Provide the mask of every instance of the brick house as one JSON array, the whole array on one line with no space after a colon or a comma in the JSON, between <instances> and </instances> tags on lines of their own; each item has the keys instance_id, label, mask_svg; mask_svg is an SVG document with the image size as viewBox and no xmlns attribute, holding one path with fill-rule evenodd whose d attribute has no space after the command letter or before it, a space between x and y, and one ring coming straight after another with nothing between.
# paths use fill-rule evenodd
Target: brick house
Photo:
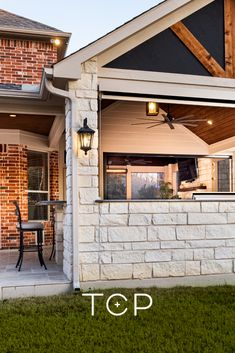
<instances>
[{"instance_id":1,"label":"brick house","mask_svg":"<svg viewBox=\"0 0 235 353\"><path fill-rule=\"evenodd\" d=\"M53 168L59 184L59 189L53 184L52 195L58 193L61 198L65 189L67 205L64 212L63 235L63 270L75 289L97 287L170 285L221 283L234 283L235 233L235 163L235 128L233 123L235 103L235 5L233 0L168 0L156 6L82 49L44 69L40 88L40 98L25 96L25 92L20 92L22 97L1 98L3 102L2 108L9 114L18 114L27 108L35 122L35 130L31 131L27 141L38 144L37 152L45 141L50 152L58 151L60 168L56 167L56 153L53 154ZM77 132L83 125L86 118L89 127L94 130L94 137L88 153L84 153ZM40 123L36 128L36 108L45 113L48 128L36 143L33 134L44 126L41 112ZM26 179L21 186L21 195L25 195ZM61 179L66 168L66 188ZM28 162L34 166L34 158L28 154ZM10 112L6 99L13 101ZM29 193L35 191L28 188L26 200L30 200ZM66 151L66 166L61 165L64 161L64 147ZM56 37L61 38L67 34L57 32ZM25 153L25 142L21 148L21 154ZM7 127L13 121L7 116ZM49 128L51 114L55 118ZM9 136L0 132L0 137L4 142L4 136ZM24 138L18 131L19 142Z\"/></svg>"},{"instance_id":2,"label":"brick house","mask_svg":"<svg viewBox=\"0 0 235 353\"><path fill-rule=\"evenodd\" d=\"M0 248L5 249L17 247L19 243L19 237L16 231L13 200L19 200L23 218L27 220L39 219L45 221L45 244L51 244L52 236L50 217L46 209L37 210L34 206L35 201L46 198L59 199L59 185L59 143L48 144L48 134L60 125L62 130L64 124L62 114L63 105L61 103L61 115L59 109L58 103L45 96L38 99L40 95L43 70L64 57L70 34L62 32L56 29L2 10L0 10L0 31L1 35L0 44L1 57L0 76L1 104L3 108L0 114L0 185L5 188L1 193L1 225ZM37 179L40 168L45 171L43 186L39 187ZM30 245L34 240L34 234L28 234L27 241ZM60 41L60 45L56 47L56 40ZM51 107L56 104L57 112Z\"/></svg>"}]
</instances>

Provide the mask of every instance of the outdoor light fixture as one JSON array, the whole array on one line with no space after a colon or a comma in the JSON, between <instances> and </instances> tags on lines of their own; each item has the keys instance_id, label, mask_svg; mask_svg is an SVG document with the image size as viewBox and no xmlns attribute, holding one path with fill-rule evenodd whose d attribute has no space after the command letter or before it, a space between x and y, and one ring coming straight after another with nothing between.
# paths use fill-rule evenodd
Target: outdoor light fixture
<instances>
[{"instance_id":1,"label":"outdoor light fixture","mask_svg":"<svg viewBox=\"0 0 235 353\"><path fill-rule=\"evenodd\" d=\"M83 127L78 130L77 132L79 136L80 140L80 149L84 151L85 153L86 156L87 154L87 152L92 149L92 144L93 138L95 131L90 128L87 123L87 118L85 118L83 123Z\"/></svg>"},{"instance_id":2,"label":"outdoor light fixture","mask_svg":"<svg viewBox=\"0 0 235 353\"><path fill-rule=\"evenodd\" d=\"M212 120L208 120L207 122L209 125L213 125L213 121Z\"/></svg>"},{"instance_id":3,"label":"outdoor light fixture","mask_svg":"<svg viewBox=\"0 0 235 353\"><path fill-rule=\"evenodd\" d=\"M147 102L146 105L146 115L149 116L157 116L159 113L159 106L157 102Z\"/></svg>"},{"instance_id":4,"label":"outdoor light fixture","mask_svg":"<svg viewBox=\"0 0 235 353\"><path fill-rule=\"evenodd\" d=\"M60 46L61 44L61 40L58 38L53 38L55 39L51 39L51 43L55 45L56 46Z\"/></svg>"},{"instance_id":5,"label":"outdoor light fixture","mask_svg":"<svg viewBox=\"0 0 235 353\"><path fill-rule=\"evenodd\" d=\"M16 116L16 114L11 114L9 115L11 118L15 118Z\"/></svg>"}]
</instances>

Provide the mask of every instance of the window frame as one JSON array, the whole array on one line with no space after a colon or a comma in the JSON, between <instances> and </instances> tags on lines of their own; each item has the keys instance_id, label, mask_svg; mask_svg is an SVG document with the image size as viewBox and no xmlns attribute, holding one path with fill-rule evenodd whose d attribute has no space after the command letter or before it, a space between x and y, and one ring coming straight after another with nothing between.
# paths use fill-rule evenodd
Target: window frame
<instances>
[{"instance_id":1,"label":"window frame","mask_svg":"<svg viewBox=\"0 0 235 353\"><path fill-rule=\"evenodd\" d=\"M165 167L151 166L123 166L113 165L107 167L106 170L105 174L108 174L108 171L114 171L112 172L119 171L124 171L122 172L126 174L126 200L132 200L132 173L164 173L164 179L166 182L167 172ZM107 183L105 179L105 194L106 192L105 198L107 198Z\"/></svg>"},{"instance_id":2,"label":"window frame","mask_svg":"<svg viewBox=\"0 0 235 353\"><path fill-rule=\"evenodd\" d=\"M26 189L28 195L33 193L44 194L48 194L48 200L50 200L50 162L49 160L50 156L50 152L37 149L35 149L31 148L27 150L27 155L28 157L28 152L35 152L45 154L47 155L47 168L48 172L47 183L47 191L33 190ZM50 219L50 209L51 208L47 207L47 218L42 220L43 219L36 219L30 220L28 219L29 222L33 222L37 221L40 222L45 221L49 221ZM28 164L27 166L27 172L28 170ZM28 211L29 209L29 204L28 206ZM27 160L28 162L28 158L27 156Z\"/></svg>"}]
</instances>

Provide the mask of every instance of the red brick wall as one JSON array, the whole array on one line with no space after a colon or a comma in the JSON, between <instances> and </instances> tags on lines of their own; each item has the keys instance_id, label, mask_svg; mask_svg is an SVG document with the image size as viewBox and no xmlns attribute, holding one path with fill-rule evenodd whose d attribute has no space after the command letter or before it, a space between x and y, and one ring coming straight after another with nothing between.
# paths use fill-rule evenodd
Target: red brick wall
<instances>
[{"instance_id":1,"label":"red brick wall","mask_svg":"<svg viewBox=\"0 0 235 353\"><path fill-rule=\"evenodd\" d=\"M14 248L18 246L19 242L19 235L16 229L16 217L14 213L15 208L11 201L18 200L22 215L22 219L27 222L28 218L28 198L27 191L28 187L27 172L27 146L8 144L10 145L6 145L6 152L0 152L0 185L7 188L4 190L0 190L0 219L1 223L0 244L0 248ZM50 197L53 199L58 199L59 192L58 181L58 176L59 172L58 165L58 152L52 152L49 157L50 173ZM52 232L51 221L46 221L44 224L45 244L51 244L52 240ZM35 236L29 233L25 234L26 244L34 244Z\"/></svg>"},{"instance_id":2,"label":"red brick wall","mask_svg":"<svg viewBox=\"0 0 235 353\"><path fill-rule=\"evenodd\" d=\"M19 85L24 84L40 84L42 73L42 68L50 66L57 61L57 48L52 44L48 42L13 39L6 39L2 38L0 41L0 83L9 84L15 84Z\"/></svg>"}]
</instances>

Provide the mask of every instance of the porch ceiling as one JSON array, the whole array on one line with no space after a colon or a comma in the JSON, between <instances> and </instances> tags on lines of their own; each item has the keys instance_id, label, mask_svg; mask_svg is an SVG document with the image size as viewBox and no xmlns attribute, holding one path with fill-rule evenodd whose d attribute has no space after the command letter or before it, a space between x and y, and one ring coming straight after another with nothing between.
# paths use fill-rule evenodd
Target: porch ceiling
<instances>
[{"instance_id":1,"label":"porch ceiling","mask_svg":"<svg viewBox=\"0 0 235 353\"><path fill-rule=\"evenodd\" d=\"M193 115L197 118L203 118L213 121L213 125L209 125L204 123L199 123L197 127L190 127L189 129L203 140L210 145L211 144L224 140L231 137L235 136L235 109L233 108L211 107L201 106L170 104L170 110L171 114L177 119L178 118L187 115ZM161 104L161 108L166 111L168 107L164 104Z\"/></svg>"},{"instance_id":2,"label":"porch ceiling","mask_svg":"<svg viewBox=\"0 0 235 353\"><path fill-rule=\"evenodd\" d=\"M34 115L20 114L16 114L16 117L10 117L9 114L4 113L0 113L0 129L13 129L22 130L47 136L49 135L55 117L50 115Z\"/></svg>"}]
</instances>

